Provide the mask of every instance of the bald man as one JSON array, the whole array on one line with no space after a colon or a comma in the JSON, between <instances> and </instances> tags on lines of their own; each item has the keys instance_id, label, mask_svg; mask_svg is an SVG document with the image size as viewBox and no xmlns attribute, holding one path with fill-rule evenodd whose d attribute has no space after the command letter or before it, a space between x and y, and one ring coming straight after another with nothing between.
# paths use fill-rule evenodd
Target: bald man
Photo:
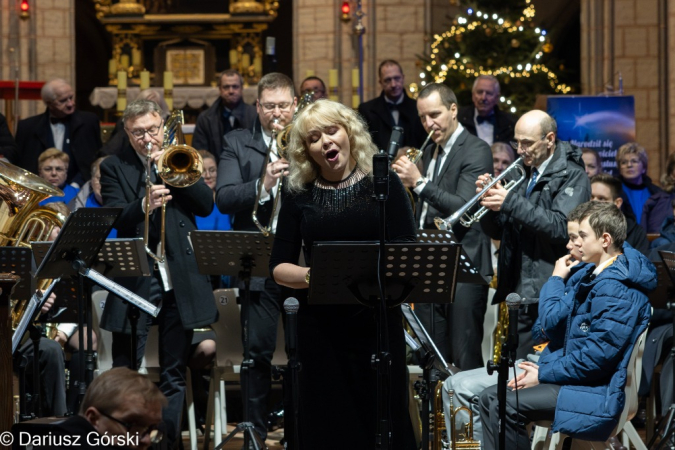
<instances>
[{"instance_id":1,"label":"bald man","mask_svg":"<svg viewBox=\"0 0 675 450\"><path fill-rule=\"evenodd\" d=\"M102 145L99 118L92 113L76 110L73 89L67 81L58 78L48 81L42 88L41 95L46 108L44 113L19 121L16 134L17 150L4 155L11 163L37 174L37 163L39 155L45 150L54 147L60 149L69 155L71 161L66 181L69 184L74 183L79 187L91 178L90 167Z\"/></svg>"},{"instance_id":2,"label":"bald man","mask_svg":"<svg viewBox=\"0 0 675 450\"><path fill-rule=\"evenodd\" d=\"M590 183L585 172L580 149L567 142L557 140L557 125L554 119L543 111L535 110L523 115L515 125L514 148L524 164L527 177L518 187L507 192L500 183L490 189L483 198L481 204L490 210L481 220L482 229L493 239L501 240L498 265L498 286L492 303L504 302L507 295L514 292L529 300L538 299L540 290L551 274L557 259L565 255L568 240L567 215L578 205L590 200ZM518 358L525 358L532 348L531 328L538 315L538 307L534 304L522 308L519 315L519 337ZM489 177L486 173L480 176L476 183L478 193Z\"/></svg>"}]
</instances>

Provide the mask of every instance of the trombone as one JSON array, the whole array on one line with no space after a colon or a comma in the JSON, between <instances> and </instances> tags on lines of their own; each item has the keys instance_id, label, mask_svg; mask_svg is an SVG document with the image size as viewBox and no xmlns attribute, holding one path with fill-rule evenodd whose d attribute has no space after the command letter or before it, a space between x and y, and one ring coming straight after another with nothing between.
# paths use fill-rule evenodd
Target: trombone
<instances>
[{"instance_id":1,"label":"trombone","mask_svg":"<svg viewBox=\"0 0 675 450\"><path fill-rule=\"evenodd\" d=\"M270 157L274 143L276 142L277 150L277 154L279 158L286 158L289 142L290 133L293 123L299 112L314 101L312 93L305 93L302 98L295 111L290 124L286 125L280 132L275 128L272 129L272 135L263 167L263 173L258 183L258 189L252 212L252 219L254 223L265 237L269 236L272 231L272 226L280 197L283 184L283 175L278 179L277 186L277 192L274 199L269 221L267 226L262 225L257 216L258 207L263 194L264 186L264 181L266 174L267 167L270 162ZM273 120L274 125L279 124L279 118Z\"/></svg>"},{"instance_id":2,"label":"trombone","mask_svg":"<svg viewBox=\"0 0 675 450\"><path fill-rule=\"evenodd\" d=\"M525 170L522 165L523 158L519 157L506 169L497 177L492 179L488 184L484 185L484 188L470 200L447 219L437 217L433 220L439 230L449 230L458 222L465 227L470 227L474 223L478 221L488 212L488 208L483 206L471 216L468 211L481 201L482 197L492 188L499 183L509 174L514 170L520 173L519 178L510 181L503 187L508 191L512 190L525 180L526 176Z\"/></svg>"},{"instance_id":3,"label":"trombone","mask_svg":"<svg viewBox=\"0 0 675 450\"><path fill-rule=\"evenodd\" d=\"M184 121L183 111L179 110L171 113L164 126L163 152L157 163L157 173L164 183L171 186L181 188L188 187L196 183L201 177L203 169L203 162L201 157L195 149L185 144L182 129ZM150 174L153 169L153 163L150 154L153 143L149 141L146 145L146 184L144 244L146 253L159 263L164 263L166 259L165 242L165 229L166 201L162 201L159 255L155 254L149 247L150 190L153 185Z\"/></svg>"}]
</instances>

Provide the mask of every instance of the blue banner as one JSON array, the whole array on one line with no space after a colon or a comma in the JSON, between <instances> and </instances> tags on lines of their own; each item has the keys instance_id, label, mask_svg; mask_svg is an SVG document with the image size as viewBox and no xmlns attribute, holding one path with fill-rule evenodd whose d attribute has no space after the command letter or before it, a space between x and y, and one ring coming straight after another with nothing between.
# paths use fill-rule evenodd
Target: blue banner
<instances>
[{"instance_id":1,"label":"blue banner","mask_svg":"<svg viewBox=\"0 0 675 450\"><path fill-rule=\"evenodd\" d=\"M558 139L568 141L581 148L586 147L597 151L602 161L602 171L614 175L618 173L616 161L616 153L618 148L625 143L636 141L634 96L549 96L547 103L547 112L556 120L558 129Z\"/></svg>"}]
</instances>

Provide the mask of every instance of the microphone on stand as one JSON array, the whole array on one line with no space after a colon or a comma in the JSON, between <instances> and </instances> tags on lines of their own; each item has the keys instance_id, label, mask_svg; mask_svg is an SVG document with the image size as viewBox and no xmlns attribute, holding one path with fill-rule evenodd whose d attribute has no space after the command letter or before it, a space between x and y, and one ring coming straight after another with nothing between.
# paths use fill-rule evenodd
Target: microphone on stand
<instances>
[{"instance_id":1,"label":"microphone on stand","mask_svg":"<svg viewBox=\"0 0 675 450\"><path fill-rule=\"evenodd\" d=\"M398 126L395 126L392 128L392 132L390 136L388 149L387 150L387 154L390 162L393 162L398 152L403 135L404 131L402 127Z\"/></svg>"},{"instance_id":2,"label":"microphone on stand","mask_svg":"<svg viewBox=\"0 0 675 450\"><path fill-rule=\"evenodd\" d=\"M289 359L295 359L297 352L297 315L299 308L299 302L295 297L290 297L284 301L283 307L286 313L286 331Z\"/></svg>"},{"instance_id":3,"label":"microphone on stand","mask_svg":"<svg viewBox=\"0 0 675 450\"><path fill-rule=\"evenodd\" d=\"M519 294L515 293L511 293L506 298L506 302L509 312L509 325L508 340L509 358L511 359L511 363L515 362L517 350L519 344L518 327L518 320L519 310L523 300Z\"/></svg>"}]
</instances>

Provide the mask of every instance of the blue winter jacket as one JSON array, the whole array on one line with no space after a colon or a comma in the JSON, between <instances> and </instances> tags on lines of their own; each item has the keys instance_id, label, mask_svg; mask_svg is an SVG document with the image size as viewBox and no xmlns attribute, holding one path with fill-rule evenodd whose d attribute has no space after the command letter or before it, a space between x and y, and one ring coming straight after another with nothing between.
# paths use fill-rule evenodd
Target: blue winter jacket
<instances>
[{"instance_id":1,"label":"blue winter jacket","mask_svg":"<svg viewBox=\"0 0 675 450\"><path fill-rule=\"evenodd\" d=\"M584 440L603 441L609 438L617 423L625 404L624 388L626 383L627 367L634 344L640 334L647 328L650 316L650 307L646 293L654 289L657 283L656 269L648 259L626 243L620 256L594 279L590 277L596 266L587 265L575 272L565 286L560 277L551 277L542 291L545 295L540 296L541 331L550 338L553 345L549 351L544 352L539 360L539 382L561 385L552 429ZM563 336L559 318L568 313Z\"/></svg>"}]
</instances>

